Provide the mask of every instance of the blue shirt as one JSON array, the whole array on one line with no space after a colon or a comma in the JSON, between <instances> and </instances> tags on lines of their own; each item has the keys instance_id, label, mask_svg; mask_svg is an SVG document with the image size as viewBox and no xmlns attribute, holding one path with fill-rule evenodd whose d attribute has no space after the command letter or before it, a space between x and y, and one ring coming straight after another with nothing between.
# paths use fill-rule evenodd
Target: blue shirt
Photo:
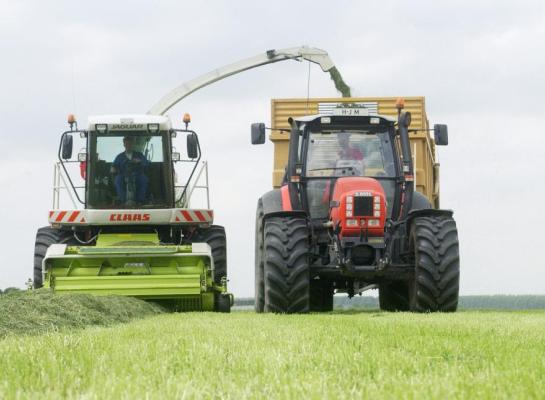
<instances>
[{"instance_id":1,"label":"blue shirt","mask_svg":"<svg viewBox=\"0 0 545 400\"><path fill-rule=\"evenodd\" d=\"M125 151L117 155L112 165L116 168L116 173L119 175L127 176L133 173L138 174L138 175L143 173L144 169L149 163L145 156L141 153L133 150L132 155L132 160L137 159L141 161L138 163L133 163L127 156ZM129 162L132 165L129 168Z\"/></svg>"}]
</instances>

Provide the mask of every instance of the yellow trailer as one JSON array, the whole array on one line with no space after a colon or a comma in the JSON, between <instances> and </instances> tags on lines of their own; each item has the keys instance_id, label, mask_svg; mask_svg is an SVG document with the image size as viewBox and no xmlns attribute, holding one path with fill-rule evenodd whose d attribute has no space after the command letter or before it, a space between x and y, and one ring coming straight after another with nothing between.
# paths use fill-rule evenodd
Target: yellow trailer
<instances>
[{"instance_id":1,"label":"yellow trailer","mask_svg":"<svg viewBox=\"0 0 545 400\"><path fill-rule=\"evenodd\" d=\"M294 118L307 115L322 114L330 114L333 108L343 104L352 104L368 108L370 113L397 118L396 97L353 97L351 98L321 98L271 99L271 121L272 133L269 137L274 144L274 157L273 184L275 188L280 187L288 159L289 135L288 117ZM409 129L412 154L415 168L415 189L426 196L435 208L439 208L439 164L437 160L434 138L430 136L429 124L425 108L425 97L404 97L405 103L405 111L409 111L412 117ZM282 131L278 129L285 129L288 131Z\"/></svg>"}]
</instances>

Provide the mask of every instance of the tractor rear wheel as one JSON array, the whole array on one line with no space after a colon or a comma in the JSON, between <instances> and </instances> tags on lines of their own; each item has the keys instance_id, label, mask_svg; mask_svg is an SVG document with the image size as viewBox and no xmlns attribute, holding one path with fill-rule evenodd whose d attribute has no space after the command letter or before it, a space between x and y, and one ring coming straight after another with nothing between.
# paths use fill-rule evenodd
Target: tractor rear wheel
<instances>
[{"instance_id":1,"label":"tractor rear wheel","mask_svg":"<svg viewBox=\"0 0 545 400\"><path fill-rule=\"evenodd\" d=\"M210 245L214 264L214 283L221 286L223 277L227 277L227 252L225 228L223 226L215 225L211 225L209 228L199 229L197 233L192 240L194 242L204 242Z\"/></svg>"},{"instance_id":2,"label":"tractor rear wheel","mask_svg":"<svg viewBox=\"0 0 545 400\"><path fill-rule=\"evenodd\" d=\"M453 218L441 216L415 218L411 225L410 240L411 247L414 252L415 264L415 276L410 288L410 310L418 312L454 312L457 308L459 292L459 276L460 272L459 257L459 244L456 224Z\"/></svg>"},{"instance_id":3,"label":"tractor rear wheel","mask_svg":"<svg viewBox=\"0 0 545 400\"><path fill-rule=\"evenodd\" d=\"M42 262L50 245L55 244L79 245L72 232L55 229L49 226L38 228L35 241L34 261L33 276L34 274L33 285L35 289L39 288L43 286L43 281Z\"/></svg>"},{"instance_id":4,"label":"tractor rear wheel","mask_svg":"<svg viewBox=\"0 0 545 400\"><path fill-rule=\"evenodd\" d=\"M390 283L384 283L379 285L379 305L381 310L386 311L409 311L410 308L409 303L409 289L406 282L392 282Z\"/></svg>"},{"instance_id":5,"label":"tractor rear wheel","mask_svg":"<svg viewBox=\"0 0 545 400\"><path fill-rule=\"evenodd\" d=\"M310 311L324 312L333 311L334 290L332 282L326 280L318 279L313 279L310 284Z\"/></svg>"},{"instance_id":6,"label":"tractor rear wheel","mask_svg":"<svg viewBox=\"0 0 545 400\"><path fill-rule=\"evenodd\" d=\"M264 285L264 260L263 237L263 206L261 200L259 200L256 215L255 244L255 302L254 307L256 312L260 313L264 311L265 294Z\"/></svg>"},{"instance_id":7,"label":"tractor rear wheel","mask_svg":"<svg viewBox=\"0 0 545 400\"><path fill-rule=\"evenodd\" d=\"M264 312L287 313L309 313L309 296L310 280L308 255L309 249L309 230L305 218L293 217L271 217L266 220L264 226L264 287L265 295Z\"/></svg>"}]
</instances>

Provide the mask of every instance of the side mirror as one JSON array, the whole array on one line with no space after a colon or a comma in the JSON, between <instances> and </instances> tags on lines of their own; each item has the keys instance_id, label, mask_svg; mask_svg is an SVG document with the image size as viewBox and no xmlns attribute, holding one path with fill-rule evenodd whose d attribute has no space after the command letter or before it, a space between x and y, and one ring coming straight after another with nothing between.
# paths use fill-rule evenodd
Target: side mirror
<instances>
[{"instance_id":1,"label":"side mirror","mask_svg":"<svg viewBox=\"0 0 545 400\"><path fill-rule=\"evenodd\" d=\"M260 144L264 144L265 142L265 124L263 123L253 123L251 126L251 142L253 145Z\"/></svg>"},{"instance_id":2,"label":"side mirror","mask_svg":"<svg viewBox=\"0 0 545 400\"><path fill-rule=\"evenodd\" d=\"M192 133L187 136L187 152L188 156L190 159L194 159L198 158L198 141L196 133Z\"/></svg>"},{"instance_id":3,"label":"side mirror","mask_svg":"<svg viewBox=\"0 0 545 400\"><path fill-rule=\"evenodd\" d=\"M66 160L71 158L72 157L73 147L73 136L68 134L64 136L62 143L61 155L62 159Z\"/></svg>"},{"instance_id":4,"label":"side mirror","mask_svg":"<svg viewBox=\"0 0 545 400\"><path fill-rule=\"evenodd\" d=\"M447 125L439 124L435 124L434 127L434 136L435 144L438 145L448 145L448 130Z\"/></svg>"}]
</instances>

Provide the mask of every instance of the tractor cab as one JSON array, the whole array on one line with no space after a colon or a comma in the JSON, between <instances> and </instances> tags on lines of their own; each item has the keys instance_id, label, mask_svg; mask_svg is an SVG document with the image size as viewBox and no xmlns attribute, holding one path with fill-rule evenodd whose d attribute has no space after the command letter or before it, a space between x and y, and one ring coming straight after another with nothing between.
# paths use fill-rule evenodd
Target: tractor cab
<instances>
[{"instance_id":1,"label":"tractor cab","mask_svg":"<svg viewBox=\"0 0 545 400\"><path fill-rule=\"evenodd\" d=\"M95 209L130 208L173 208L173 176L171 155L170 130L167 124L157 118L153 118L153 122L145 124L128 124L122 125L111 123L105 123L103 119L98 118L90 122L88 134L89 151L85 168L86 181L87 185L86 198L88 208Z\"/></svg>"},{"instance_id":2,"label":"tractor cab","mask_svg":"<svg viewBox=\"0 0 545 400\"><path fill-rule=\"evenodd\" d=\"M71 130L63 133L59 155L60 162L64 169L71 163L73 140L73 135L78 133L85 143L78 156L80 174L84 181L83 194L73 185L78 200L88 209L104 210L115 209L171 209L184 202L185 192L188 185L176 186L177 175L175 169L176 162L193 163L188 175L190 179L200 159L200 150L196 133L189 130L174 130L168 117L145 115L114 115L89 117L88 130L74 130L73 126L77 122L70 122ZM183 161L180 155L173 146L173 140L180 132L187 135L187 156ZM67 172L70 184L72 179Z\"/></svg>"},{"instance_id":3,"label":"tractor cab","mask_svg":"<svg viewBox=\"0 0 545 400\"><path fill-rule=\"evenodd\" d=\"M376 194L384 197L385 205L380 214L386 214L388 218L398 215L401 204L399 196L404 178L400 161L402 157L394 120L383 116L370 116L360 110L358 114L344 114L346 109L339 109L339 113L331 115L314 115L291 120L291 128L288 163L282 189L286 194L285 198L290 200L290 207L295 210L306 210L310 218L318 223L329 220L340 204L340 199L335 197L342 183L350 182L350 188L357 193L372 195L370 187L379 187L381 192ZM261 138L257 131L265 129L263 124L254 124L253 143L258 144ZM370 210L367 216L374 218L379 210ZM347 216L354 215L349 209ZM353 111L362 109L348 109Z\"/></svg>"},{"instance_id":4,"label":"tractor cab","mask_svg":"<svg viewBox=\"0 0 545 400\"><path fill-rule=\"evenodd\" d=\"M301 144L298 156L302 166L301 173L301 181L305 187L305 195L303 199L309 211L310 217L314 219L327 219L330 214L330 208L335 185L340 178L348 178L365 177L374 179L379 182L386 197L386 211L390 217L395 200L396 180L399 175L399 169L396 161L397 157L397 150L395 144L393 122L383 117L337 118L328 116L305 119L297 122L299 127L300 134L298 138Z\"/></svg>"}]
</instances>

